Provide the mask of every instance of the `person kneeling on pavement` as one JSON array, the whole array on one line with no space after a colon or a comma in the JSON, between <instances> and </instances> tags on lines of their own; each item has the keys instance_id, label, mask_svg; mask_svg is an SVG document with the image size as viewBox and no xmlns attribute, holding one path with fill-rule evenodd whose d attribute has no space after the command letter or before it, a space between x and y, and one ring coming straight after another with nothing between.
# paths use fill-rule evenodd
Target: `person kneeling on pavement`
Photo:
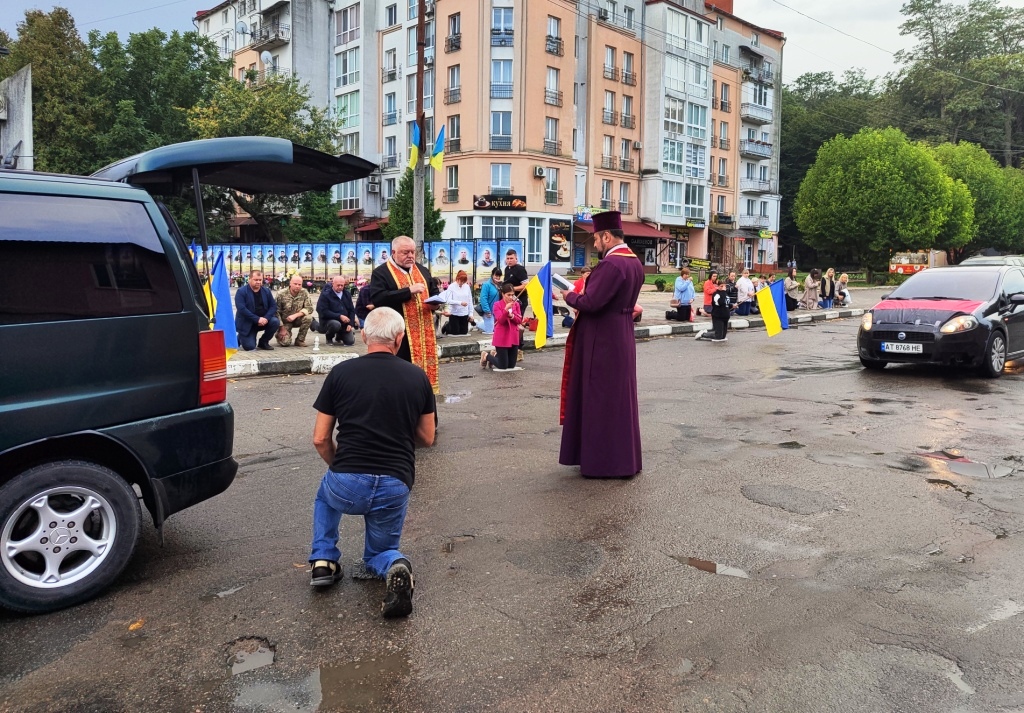
<instances>
[{"instance_id":1,"label":"person kneeling on pavement","mask_svg":"<svg viewBox=\"0 0 1024 713\"><path fill-rule=\"evenodd\" d=\"M357 319L354 306L349 293L346 289L346 277L338 275L333 277L329 288L324 290L318 299L316 308L320 321L320 331L326 335L326 343L331 344L333 338L338 345L353 346L355 341L354 328Z\"/></svg>"},{"instance_id":2,"label":"person kneeling on pavement","mask_svg":"<svg viewBox=\"0 0 1024 713\"><path fill-rule=\"evenodd\" d=\"M262 350L274 350L269 342L278 330L280 324L276 315L277 305L270 288L264 285L263 272L254 269L249 275L248 286L239 288L235 295L235 323L239 346L245 351L251 351L258 347ZM257 334L262 332L257 345Z\"/></svg>"},{"instance_id":3,"label":"person kneeling on pavement","mask_svg":"<svg viewBox=\"0 0 1024 713\"><path fill-rule=\"evenodd\" d=\"M291 277L287 287L278 292L276 299L277 303L277 313L280 325L276 339L280 346L289 346L292 342L292 330L299 329L294 344L299 347L307 346L305 340L308 332L313 322L313 304L309 293L303 286L303 280L301 275L297 274Z\"/></svg>"},{"instance_id":4,"label":"person kneeling on pavement","mask_svg":"<svg viewBox=\"0 0 1024 713\"><path fill-rule=\"evenodd\" d=\"M363 515L365 524L363 563L367 571L386 580L386 594L382 604L382 615L387 618L410 615L414 585L411 561L398 549L415 472L415 445L432 446L435 438L435 401L432 388L424 370L396 356L405 335L404 317L391 308L379 307L369 313L362 333L368 354L339 364L330 371L314 404L317 413L313 441L317 451L328 466L314 501L311 586L328 587L342 577L338 541L341 515ZM337 442L331 439L337 425Z\"/></svg>"}]
</instances>

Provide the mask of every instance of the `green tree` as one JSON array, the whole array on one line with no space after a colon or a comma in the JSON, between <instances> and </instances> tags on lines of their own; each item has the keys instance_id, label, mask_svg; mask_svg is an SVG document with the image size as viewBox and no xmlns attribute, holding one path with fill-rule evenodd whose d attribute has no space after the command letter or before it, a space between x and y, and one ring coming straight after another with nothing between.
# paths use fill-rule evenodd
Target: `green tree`
<instances>
[{"instance_id":1,"label":"green tree","mask_svg":"<svg viewBox=\"0 0 1024 713\"><path fill-rule=\"evenodd\" d=\"M215 85L209 98L199 102L187 112L188 125L197 138L213 138L233 136L274 136L329 153L337 153L335 141L339 127L324 109L309 106L309 89L293 77L271 75L258 81L253 74L246 82L240 82L229 77ZM255 220L265 240L272 241L279 238L282 222L295 212L298 201L296 197L274 196L249 196L231 191L232 200Z\"/></svg>"},{"instance_id":2,"label":"green tree","mask_svg":"<svg viewBox=\"0 0 1024 713\"><path fill-rule=\"evenodd\" d=\"M389 214L388 223L381 227L384 237L390 240L402 235L414 236L413 205L414 176L412 169L407 169L400 180L396 193L389 205ZM425 184L424 189L424 240L440 240L446 221L441 218L441 211L435 207L434 196Z\"/></svg>"},{"instance_id":3,"label":"green tree","mask_svg":"<svg viewBox=\"0 0 1024 713\"><path fill-rule=\"evenodd\" d=\"M348 221L338 217L338 207L329 192L308 191L300 196L298 202L298 218L294 217L285 224L282 231L286 241L297 243L318 243L337 242L343 240L349 229Z\"/></svg>"},{"instance_id":4,"label":"green tree","mask_svg":"<svg viewBox=\"0 0 1024 713\"><path fill-rule=\"evenodd\" d=\"M951 248L957 240L968 241L969 234L942 234L953 214L953 180L947 175L929 150L911 142L900 130L889 128L882 130L865 129L850 138L839 136L825 143L820 149L797 194L795 212L797 224L810 246L838 253L851 249L871 271L886 270L890 251L932 248L941 235Z\"/></svg>"}]
</instances>

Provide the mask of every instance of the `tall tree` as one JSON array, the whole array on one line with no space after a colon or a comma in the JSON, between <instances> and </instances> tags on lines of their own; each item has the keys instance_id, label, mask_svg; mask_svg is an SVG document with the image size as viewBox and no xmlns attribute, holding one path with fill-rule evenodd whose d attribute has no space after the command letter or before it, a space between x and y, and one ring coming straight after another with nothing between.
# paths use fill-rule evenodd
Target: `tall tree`
<instances>
[{"instance_id":1,"label":"tall tree","mask_svg":"<svg viewBox=\"0 0 1024 713\"><path fill-rule=\"evenodd\" d=\"M388 223L381 227L384 237L390 240L402 235L414 236L413 205L414 178L412 169L407 169L400 180L398 188L389 205L389 214ZM440 240L446 221L441 218L441 211L436 208L433 194L425 184L424 191L424 240Z\"/></svg>"}]
</instances>

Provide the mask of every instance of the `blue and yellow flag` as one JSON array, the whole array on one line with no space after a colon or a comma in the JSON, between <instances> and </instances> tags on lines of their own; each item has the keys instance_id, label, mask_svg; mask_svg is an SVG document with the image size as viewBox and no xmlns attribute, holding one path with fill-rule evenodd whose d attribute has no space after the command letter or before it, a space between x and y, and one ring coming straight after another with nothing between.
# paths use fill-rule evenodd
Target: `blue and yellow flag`
<instances>
[{"instance_id":1,"label":"blue and yellow flag","mask_svg":"<svg viewBox=\"0 0 1024 713\"><path fill-rule=\"evenodd\" d=\"M420 131L418 121L413 126L412 144L410 154L410 160L408 166L410 170L414 169L419 159L419 146L421 139Z\"/></svg>"},{"instance_id":2,"label":"blue and yellow flag","mask_svg":"<svg viewBox=\"0 0 1024 713\"><path fill-rule=\"evenodd\" d=\"M436 170L441 170L444 156L444 146L445 126L442 125L434 145L432 155L429 162L432 167Z\"/></svg>"},{"instance_id":3,"label":"blue and yellow flag","mask_svg":"<svg viewBox=\"0 0 1024 713\"><path fill-rule=\"evenodd\" d=\"M538 322L538 326L535 338L535 348L543 348L547 338L553 336L554 330L553 309L551 279L551 263L549 262L528 282L526 290L529 298L529 303Z\"/></svg>"},{"instance_id":4,"label":"blue and yellow flag","mask_svg":"<svg viewBox=\"0 0 1024 713\"><path fill-rule=\"evenodd\" d=\"M773 282L769 287L760 290L756 293L756 297L761 316L765 323L767 334L771 337L789 328L787 312L785 302L785 290L783 281Z\"/></svg>"},{"instance_id":5,"label":"blue and yellow flag","mask_svg":"<svg viewBox=\"0 0 1024 713\"><path fill-rule=\"evenodd\" d=\"M210 325L211 329L218 329L223 331L226 350L226 358L230 359L238 348L237 334L235 330L230 289L230 280L224 260L224 253L219 253L212 269L210 279L205 283L204 288L210 308L211 321Z\"/></svg>"}]
</instances>

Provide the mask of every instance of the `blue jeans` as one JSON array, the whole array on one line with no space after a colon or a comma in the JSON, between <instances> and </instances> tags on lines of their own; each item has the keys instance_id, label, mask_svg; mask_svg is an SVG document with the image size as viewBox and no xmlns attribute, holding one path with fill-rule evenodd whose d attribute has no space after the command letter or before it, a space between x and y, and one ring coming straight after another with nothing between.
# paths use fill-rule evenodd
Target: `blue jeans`
<instances>
[{"instance_id":1,"label":"blue jeans","mask_svg":"<svg viewBox=\"0 0 1024 713\"><path fill-rule=\"evenodd\" d=\"M483 324L481 326L482 332L486 334L493 334L494 328L494 320L493 313L485 313L482 319Z\"/></svg>"},{"instance_id":2,"label":"blue jeans","mask_svg":"<svg viewBox=\"0 0 1024 713\"><path fill-rule=\"evenodd\" d=\"M237 332L239 344L243 350L250 351L256 348L257 342L257 334L262 331L258 344L265 346L269 345L271 338L275 336L280 326L280 322L277 316L268 317L268 323L261 328L255 321L247 333Z\"/></svg>"},{"instance_id":3,"label":"blue jeans","mask_svg":"<svg viewBox=\"0 0 1024 713\"><path fill-rule=\"evenodd\" d=\"M410 489L400 480L390 476L347 473L336 473L328 468L315 498L313 517L313 535L310 562L317 560L340 561L341 553L337 546L339 526L342 514L365 516L365 539L363 561L367 569L383 578L393 563L404 556L398 549L408 504Z\"/></svg>"},{"instance_id":4,"label":"blue jeans","mask_svg":"<svg viewBox=\"0 0 1024 713\"><path fill-rule=\"evenodd\" d=\"M747 302L739 303L736 312L738 316L747 316L751 313L752 302L748 301Z\"/></svg>"},{"instance_id":5,"label":"blue jeans","mask_svg":"<svg viewBox=\"0 0 1024 713\"><path fill-rule=\"evenodd\" d=\"M824 299L819 302L819 306L824 309L832 309L834 300L830 299Z\"/></svg>"}]
</instances>

